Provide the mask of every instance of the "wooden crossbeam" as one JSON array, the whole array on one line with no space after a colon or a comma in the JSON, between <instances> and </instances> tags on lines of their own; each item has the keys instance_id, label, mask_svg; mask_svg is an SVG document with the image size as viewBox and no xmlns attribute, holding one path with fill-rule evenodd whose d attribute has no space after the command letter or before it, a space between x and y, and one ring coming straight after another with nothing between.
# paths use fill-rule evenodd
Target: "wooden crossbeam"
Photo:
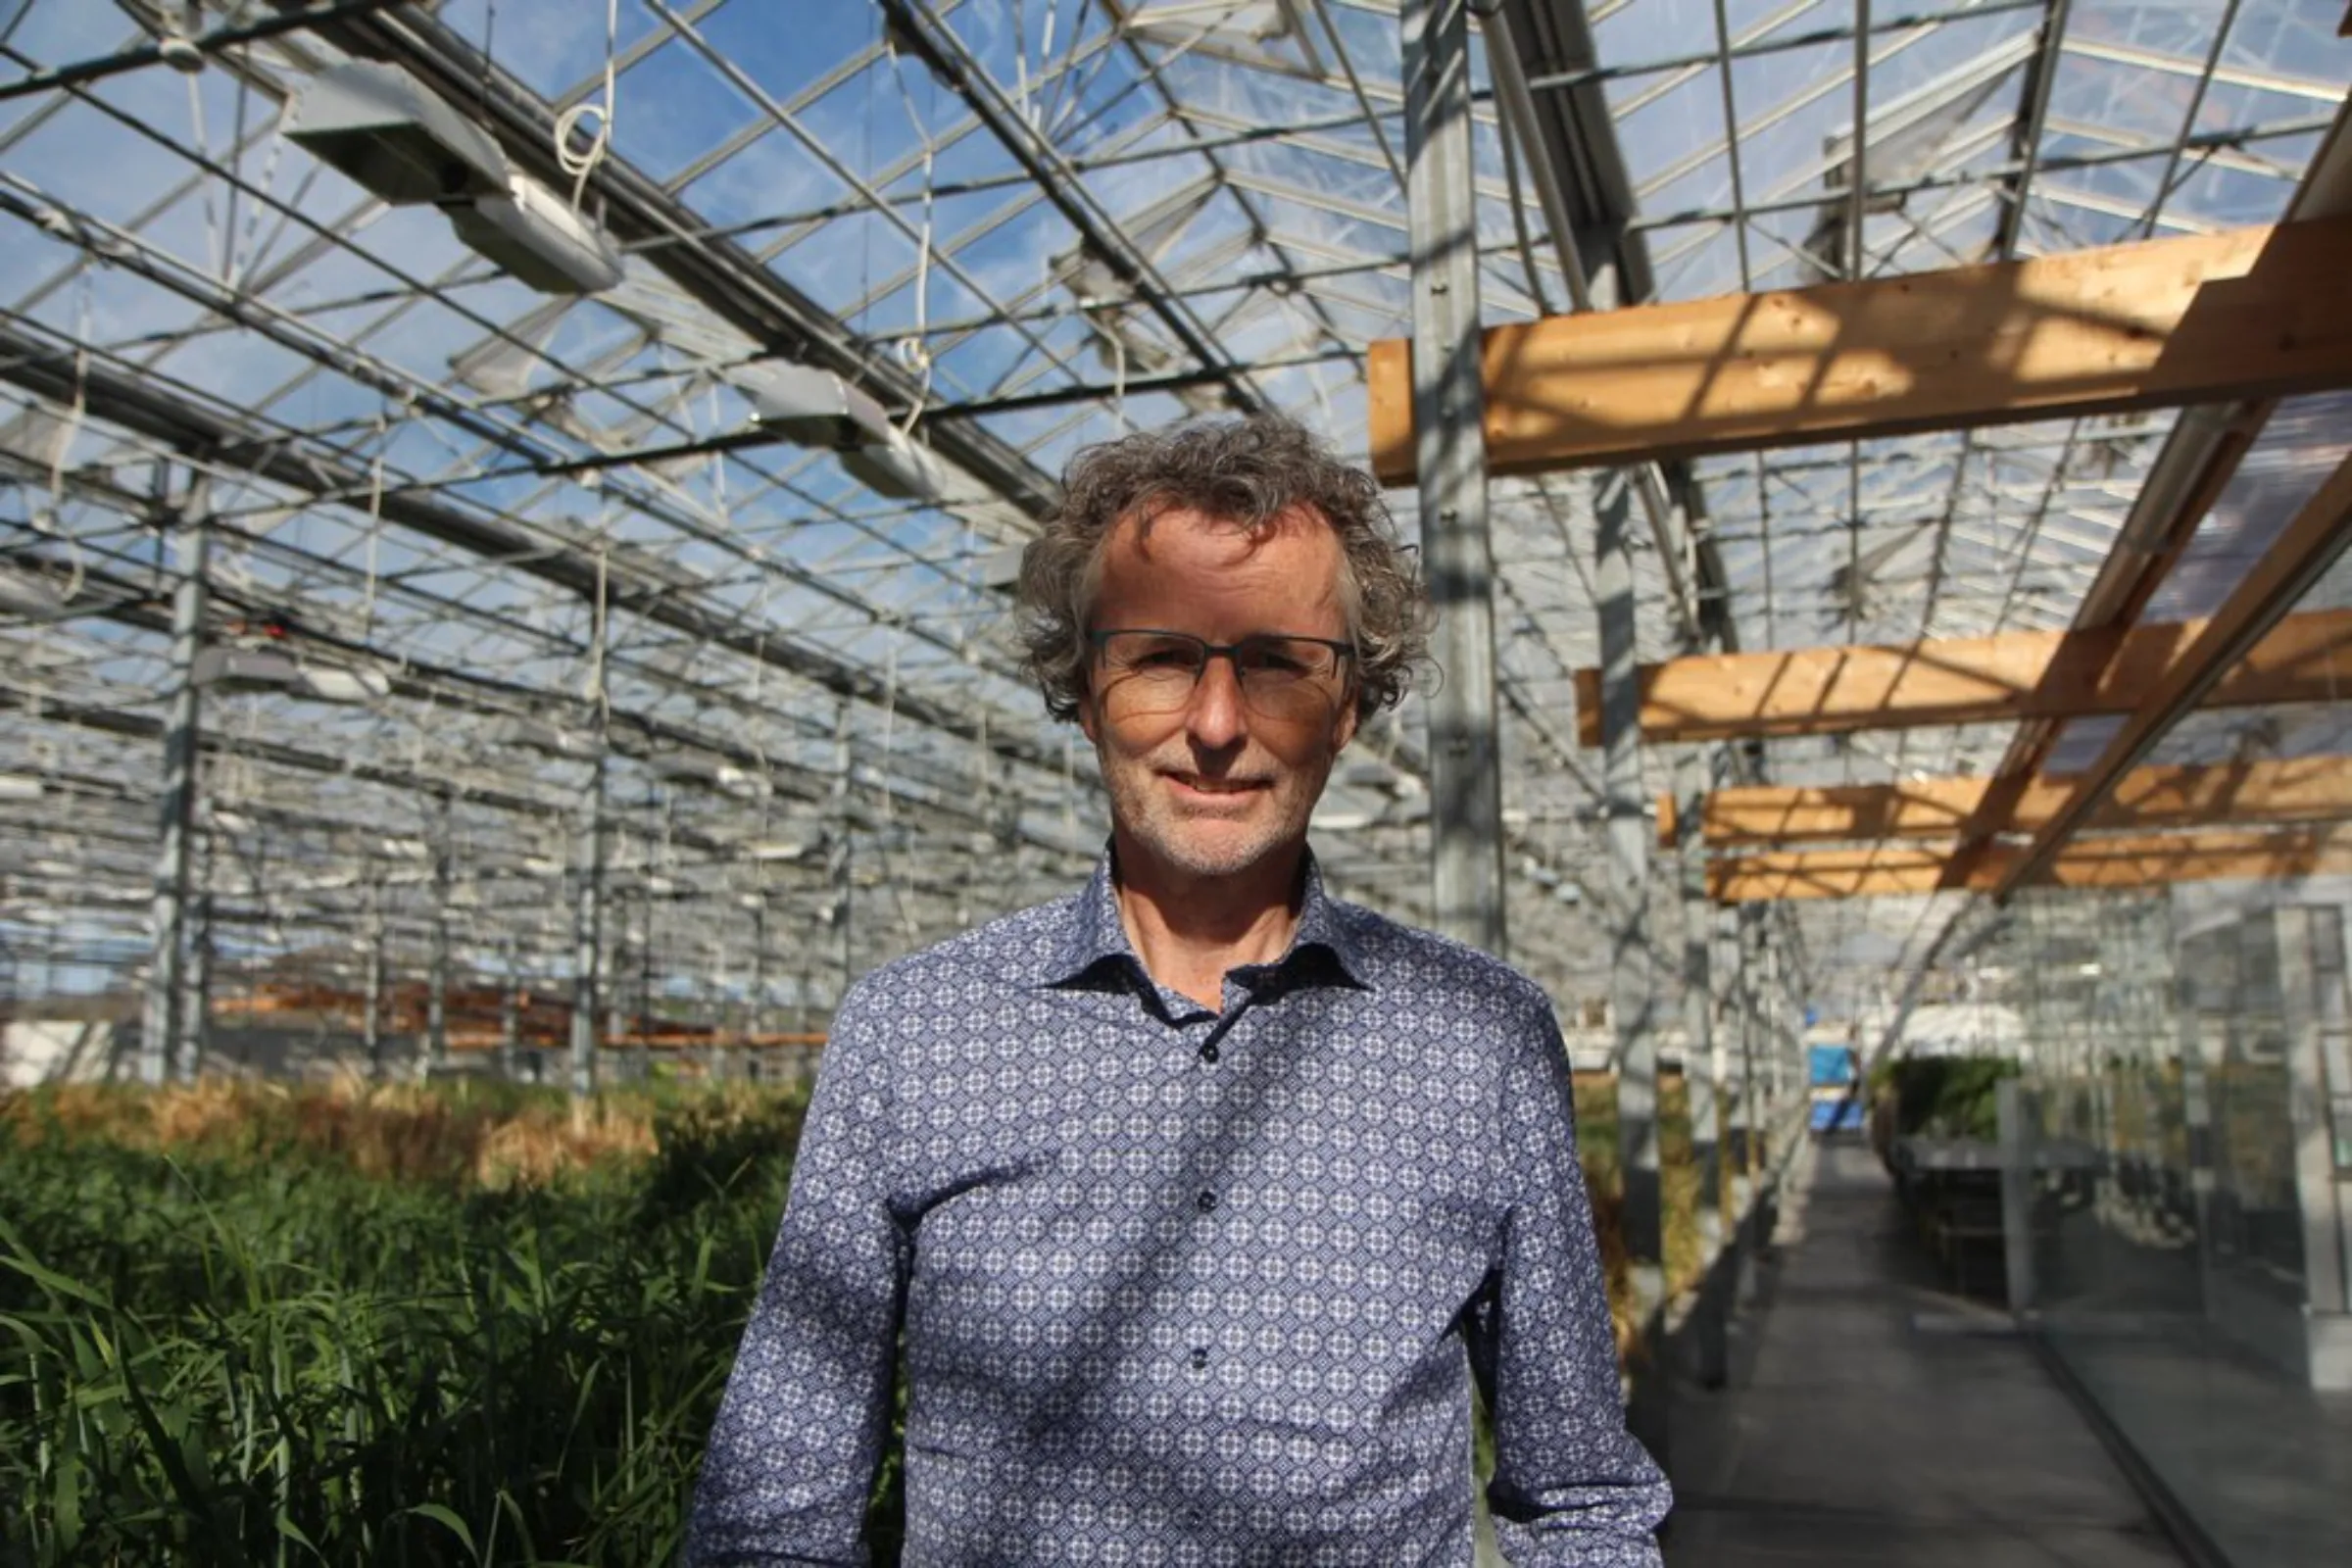
<instances>
[{"instance_id":1,"label":"wooden crossbeam","mask_svg":"<svg viewBox=\"0 0 2352 1568\"><path fill-rule=\"evenodd\" d=\"M1488 466L1500 475L2288 393L2352 384L2352 218L2330 218L1872 280L1551 318L1488 330L1483 341ZM1373 342L1367 357L1372 466L1385 484L1402 485L1415 478L1409 339Z\"/></svg>"},{"instance_id":2,"label":"wooden crossbeam","mask_svg":"<svg viewBox=\"0 0 2352 1568\"><path fill-rule=\"evenodd\" d=\"M1967 829L1983 808L1993 779L1975 777L1916 780L1893 784L1835 786L1740 786L1712 792L1700 802L1700 827L1705 843L1718 848L1791 847L1802 844L1884 839L1949 839ZM2101 830L2180 828L2213 825L2352 820L2352 758L2317 757L2204 765L2167 764L2137 768L2122 777L2110 801L2086 825ZM2035 778L2025 788L2006 826L2021 832L2037 832L2067 800L2071 781ZM1660 796L1660 843L1675 843L1673 797Z\"/></svg>"},{"instance_id":3,"label":"wooden crossbeam","mask_svg":"<svg viewBox=\"0 0 2352 1568\"><path fill-rule=\"evenodd\" d=\"M2068 795L2018 859L2002 874L1995 891L2003 899L2032 879L2085 823L2122 777L2144 759L2165 734L2258 653L2272 633L2290 618L2286 612L2313 589L2352 541L2352 457L2347 457L2316 488L2210 616L2198 623L2196 633L2152 684L2139 693L2130 714L2091 765L2068 781Z\"/></svg>"},{"instance_id":4,"label":"wooden crossbeam","mask_svg":"<svg viewBox=\"0 0 2352 1568\"><path fill-rule=\"evenodd\" d=\"M2072 718L2131 711L2205 626L2201 620L2084 632L2017 633L1883 646L1828 647L1683 658L1641 668L1642 735L1648 742L1820 734L2033 718ZM2352 612L2314 612L2282 619L2203 699L2208 707L2336 700L2352 692ZM1589 747L1599 744L1599 672L1588 666L1574 673L1580 740Z\"/></svg>"},{"instance_id":5,"label":"wooden crossbeam","mask_svg":"<svg viewBox=\"0 0 2352 1568\"><path fill-rule=\"evenodd\" d=\"M2034 885L2112 890L2160 887L2182 881L2235 879L2278 880L2352 869L2352 837L2336 829L2217 830L2187 834L2141 834L2082 839L2068 844L2032 879ZM1708 867L1708 895L1721 904L1929 893L1942 888L1949 849L1875 846L1861 849L1772 853L1716 858ZM1970 892L1993 892L2023 857L2023 849L1995 844L1987 849L1957 885Z\"/></svg>"}]
</instances>

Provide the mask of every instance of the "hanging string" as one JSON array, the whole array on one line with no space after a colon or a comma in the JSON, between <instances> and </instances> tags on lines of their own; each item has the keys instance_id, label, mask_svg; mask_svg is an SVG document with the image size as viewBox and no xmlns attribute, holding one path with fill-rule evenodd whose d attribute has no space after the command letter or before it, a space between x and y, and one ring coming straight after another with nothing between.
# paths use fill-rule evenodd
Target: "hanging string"
<instances>
[{"instance_id":1,"label":"hanging string","mask_svg":"<svg viewBox=\"0 0 2352 1568\"><path fill-rule=\"evenodd\" d=\"M996 832L995 776L991 765L992 756L988 707L982 706L978 711L976 765L978 805L984 830L993 836Z\"/></svg>"},{"instance_id":2,"label":"hanging string","mask_svg":"<svg viewBox=\"0 0 2352 1568\"><path fill-rule=\"evenodd\" d=\"M249 204L241 239L231 235L231 263L227 279L232 289L241 289L259 270L265 247L258 242L264 214L275 192L275 183L282 154L291 133L299 127L302 97L296 93L286 99L270 141L257 188L262 199ZM303 192L299 189L270 237L271 244L291 217L294 203L298 203Z\"/></svg>"},{"instance_id":3,"label":"hanging string","mask_svg":"<svg viewBox=\"0 0 2352 1568\"><path fill-rule=\"evenodd\" d=\"M887 822L894 816L894 800L889 788L890 765L894 760L895 704L898 686L898 662L902 633L902 627L894 621L892 636L886 651L886 673L882 719L881 747L883 766L877 771L876 788L880 817Z\"/></svg>"},{"instance_id":4,"label":"hanging string","mask_svg":"<svg viewBox=\"0 0 2352 1568\"><path fill-rule=\"evenodd\" d=\"M83 276L73 396L53 448L48 476L48 507L34 510L31 519L35 532L63 540L68 557L69 578L60 603L71 604L78 595L86 579L86 565L77 538L62 526L66 495L65 474L72 447L79 435L86 412L86 376L90 336L88 283Z\"/></svg>"},{"instance_id":5,"label":"hanging string","mask_svg":"<svg viewBox=\"0 0 2352 1568\"><path fill-rule=\"evenodd\" d=\"M379 571L378 551L381 531L380 522L384 468L389 440L389 420L380 409L373 423L378 441L370 465L370 481L366 557L366 571L361 619L361 642L371 642Z\"/></svg>"},{"instance_id":6,"label":"hanging string","mask_svg":"<svg viewBox=\"0 0 2352 1568\"><path fill-rule=\"evenodd\" d=\"M1123 425L1131 425L1125 403L1125 386L1127 375L1127 354L1124 340L1117 331L1106 327L1090 316L1089 320L1111 347L1113 362L1113 416Z\"/></svg>"},{"instance_id":7,"label":"hanging string","mask_svg":"<svg viewBox=\"0 0 2352 1568\"><path fill-rule=\"evenodd\" d=\"M1024 0L1013 0L1013 23L1016 62L1016 107L1021 119L1034 129L1036 115L1030 92Z\"/></svg>"},{"instance_id":8,"label":"hanging string","mask_svg":"<svg viewBox=\"0 0 2352 1568\"><path fill-rule=\"evenodd\" d=\"M902 368L918 378L918 390L901 427L901 434L910 437L926 407L932 384L933 366L928 344L928 294L930 266L934 242L935 144L905 81L895 43L886 27L884 37L889 72L921 153L921 213L914 283L914 326L911 334L900 340L895 351Z\"/></svg>"},{"instance_id":9,"label":"hanging string","mask_svg":"<svg viewBox=\"0 0 2352 1568\"><path fill-rule=\"evenodd\" d=\"M606 645L608 622L608 552L600 540L596 553L596 578L588 673L583 689L583 697L595 707L600 720L600 733L609 731L611 719L610 700L605 675Z\"/></svg>"},{"instance_id":10,"label":"hanging string","mask_svg":"<svg viewBox=\"0 0 2352 1568\"><path fill-rule=\"evenodd\" d=\"M214 260L215 271L226 282L229 275L229 238L224 236L212 192L213 181L205 181L201 207L205 225L208 253ZM211 157L209 134L204 113L200 74L190 74L184 77L188 94L194 143L198 155L208 161Z\"/></svg>"},{"instance_id":11,"label":"hanging string","mask_svg":"<svg viewBox=\"0 0 2352 1568\"><path fill-rule=\"evenodd\" d=\"M606 48L601 101L584 100L565 109L556 120L553 133L555 154L560 168L574 178L570 204L575 211L580 208L589 178L608 155L616 110L616 51L618 0L608 0ZM594 115L596 126L585 151L573 152L570 138L586 117Z\"/></svg>"}]
</instances>

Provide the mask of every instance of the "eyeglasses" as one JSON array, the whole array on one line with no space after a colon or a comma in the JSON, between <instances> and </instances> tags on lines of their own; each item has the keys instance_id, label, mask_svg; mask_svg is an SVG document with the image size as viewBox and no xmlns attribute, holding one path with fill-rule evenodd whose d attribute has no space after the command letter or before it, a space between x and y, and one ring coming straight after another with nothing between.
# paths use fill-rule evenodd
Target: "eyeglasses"
<instances>
[{"instance_id":1,"label":"eyeglasses","mask_svg":"<svg viewBox=\"0 0 2352 1568\"><path fill-rule=\"evenodd\" d=\"M1100 669L1102 696L1113 719L1173 713L1186 706L1212 659L1223 657L1233 665L1245 706L1263 717L1291 721L1328 717L1344 693L1346 670L1357 652L1347 642L1284 634L1254 635L1230 645L1217 645L1187 633L1151 629L1111 629L1088 633Z\"/></svg>"}]
</instances>

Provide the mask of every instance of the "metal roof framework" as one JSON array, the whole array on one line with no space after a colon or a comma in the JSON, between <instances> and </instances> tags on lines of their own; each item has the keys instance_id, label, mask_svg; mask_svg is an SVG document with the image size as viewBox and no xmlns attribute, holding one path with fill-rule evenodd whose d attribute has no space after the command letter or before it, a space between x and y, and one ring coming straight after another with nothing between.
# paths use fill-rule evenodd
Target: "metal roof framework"
<instances>
[{"instance_id":1,"label":"metal roof framework","mask_svg":"<svg viewBox=\"0 0 2352 1568\"><path fill-rule=\"evenodd\" d=\"M688 1012L821 1008L871 962L1071 885L1106 825L1086 748L1044 716L1005 640L1004 567L1082 444L1199 413L1276 407L1363 451L1362 346L1409 320L1397 22L1381 0L822 0L783 26L755 0L632 0L597 5L28 0L0 11L0 931L13 990L99 988L147 964L173 665L174 543L200 512L209 535L207 644L369 677L360 703L208 691L189 819L210 946L223 960L355 974L369 944L417 974L442 941L460 967L555 979L572 968L582 846L602 836L605 968ZM2331 0L1505 0L1510 64L1480 71L1476 179L1487 318L1864 277L2277 220L2341 106L2352 63ZM2064 627L2080 611L2176 423L2157 414L1707 459L1640 475L1642 656ZM1570 670L1595 662L1591 499L1573 480L1498 480L1493 506L1514 956L1569 1006L1606 992L1596 771L1576 744ZM583 299L537 294L458 244L437 213L384 205L285 136L303 82L351 57L398 63L491 133L513 166L569 196L625 253L620 286ZM1315 842L1339 888L1413 919L1428 909L1428 792L1411 703L1334 780ZM773 359L823 367L869 392L946 466L935 503L872 493L830 454L746 441L745 368ZM1817 988L1873 993L1933 950L1957 895L1790 911ZM2011 738L1991 727L1757 746L1740 765L1789 783L1988 770ZM2333 461L2346 428L2328 400L2295 400L2274 423L2248 484Z\"/></svg>"}]
</instances>

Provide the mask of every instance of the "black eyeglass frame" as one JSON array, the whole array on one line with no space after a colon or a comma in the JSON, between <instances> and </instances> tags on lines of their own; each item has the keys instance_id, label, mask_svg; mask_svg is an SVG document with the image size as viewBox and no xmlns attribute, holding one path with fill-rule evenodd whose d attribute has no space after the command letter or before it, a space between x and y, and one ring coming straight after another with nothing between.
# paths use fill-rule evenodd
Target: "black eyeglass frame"
<instances>
[{"instance_id":1,"label":"black eyeglass frame","mask_svg":"<svg viewBox=\"0 0 2352 1568\"><path fill-rule=\"evenodd\" d=\"M1360 658L1360 652L1352 643L1303 634L1278 633L1253 634L1234 644L1217 645L1194 634L1164 628L1119 627L1089 630L1084 639L1097 658L1103 656L1110 638L1131 636L1161 637L1195 645L1204 651L1193 677L1196 683L1204 676L1211 662L1221 656L1232 664L1238 681L1248 674L1237 656L1248 648L1277 643L1306 643L1330 650L1340 660L1339 673L1345 678L1350 662Z\"/></svg>"}]
</instances>

